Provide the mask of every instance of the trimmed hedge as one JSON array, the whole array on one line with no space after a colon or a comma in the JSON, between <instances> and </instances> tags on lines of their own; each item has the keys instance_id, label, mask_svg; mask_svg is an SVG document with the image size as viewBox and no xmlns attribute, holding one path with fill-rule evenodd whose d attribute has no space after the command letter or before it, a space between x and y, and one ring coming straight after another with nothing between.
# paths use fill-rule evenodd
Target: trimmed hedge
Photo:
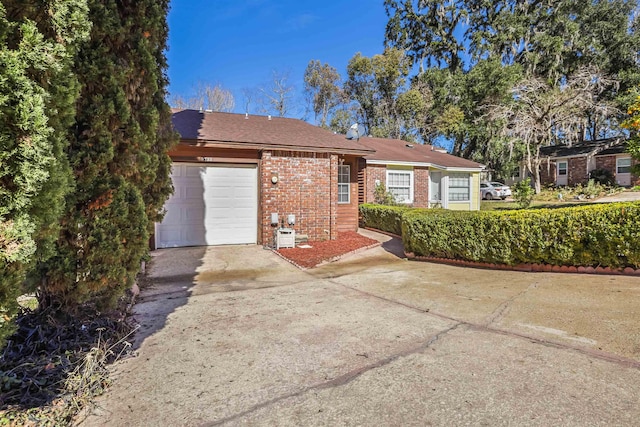
<instances>
[{"instance_id":1,"label":"trimmed hedge","mask_svg":"<svg viewBox=\"0 0 640 427\"><path fill-rule=\"evenodd\" d=\"M372 217L376 221L365 225L390 231L377 225L396 226L397 220L401 223L405 250L416 255L513 265L524 263L542 263L554 265L597 266L617 268L640 267L640 203L622 203L600 204L554 209L540 209L505 211L484 211L460 212L438 209L430 210L418 209L391 211L386 207L366 208L368 215L362 218Z\"/></svg>"},{"instance_id":2,"label":"trimmed hedge","mask_svg":"<svg viewBox=\"0 0 640 427\"><path fill-rule=\"evenodd\" d=\"M411 208L398 206L393 206L374 204L364 204L359 206L361 226L364 226L399 235L402 235L402 215L412 209Z\"/></svg>"}]
</instances>

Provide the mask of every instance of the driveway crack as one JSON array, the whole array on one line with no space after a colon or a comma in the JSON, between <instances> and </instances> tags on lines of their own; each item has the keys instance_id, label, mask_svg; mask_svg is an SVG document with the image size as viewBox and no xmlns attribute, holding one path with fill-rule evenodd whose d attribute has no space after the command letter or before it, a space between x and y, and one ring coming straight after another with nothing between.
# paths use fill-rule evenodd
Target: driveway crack
<instances>
[{"instance_id":1,"label":"driveway crack","mask_svg":"<svg viewBox=\"0 0 640 427\"><path fill-rule=\"evenodd\" d=\"M456 329L464 323L456 323L450 327L439 332L432 336L425 342L418 345L390 355L375 362L350 371L335 378L303 388L297 391L283 395L277 397L255 405L246 410L231 416L212 422L202 425L207 427L212 426L216 426L235 421L243 417L284 400L301 396L311 391L328 389L343 386L355 380L364 374L371 371L385 366L401 358L414 354L420 353L426 350L443 337Z\"/></svg>"},{"instance_id":2,"label":"driveway crack","mask_svg":"<svg viewBox=\"0 0 640 427\"><path fill-rule=\"evenodd\" d=\"M530 291L538 288L538 283L536 282L531 284L526 288L500 304L487 318L482 324L482 326L489 327L503 319L508 312L513 302L525 295Z\"/></svg>"}]
</instances>

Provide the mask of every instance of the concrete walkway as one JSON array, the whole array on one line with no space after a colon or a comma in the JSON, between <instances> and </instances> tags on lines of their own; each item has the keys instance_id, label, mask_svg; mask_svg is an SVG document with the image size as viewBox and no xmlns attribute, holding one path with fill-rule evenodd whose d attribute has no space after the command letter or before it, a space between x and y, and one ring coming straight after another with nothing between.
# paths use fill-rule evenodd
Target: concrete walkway
<instances>
[{"instance_id":1,"label":"concrete walkway","mask_svg":"<svg viewBox=\"0 0 640 427\"><path fill-rule=\"evenodd\" d=\"M308 272L301 272L270 252L255 246L244 246L162 250L154 253L151 271L154 287L144 290L136 315L142 326L135 345L140 356L117 363L113 370L114 383L82 426L347 425L417 426L432 425L532 425L536 426L637 425L640 415L640 279L634 277L573 275L480 270L408 261L398 258L400 243L376 233L364 232L385 242L381 246Z\"/></svg>"},{"instance_id":2,"label":"concrete walkway","mask_svg":"<svg viewBox=\"0 0 640 427\"><path fill-rule=\"evenodd\" d=\"M627 191L607 196L597 199L596 202L623 202L640 201L640 192L634 191Z\"/></svg>"}]
</instances>

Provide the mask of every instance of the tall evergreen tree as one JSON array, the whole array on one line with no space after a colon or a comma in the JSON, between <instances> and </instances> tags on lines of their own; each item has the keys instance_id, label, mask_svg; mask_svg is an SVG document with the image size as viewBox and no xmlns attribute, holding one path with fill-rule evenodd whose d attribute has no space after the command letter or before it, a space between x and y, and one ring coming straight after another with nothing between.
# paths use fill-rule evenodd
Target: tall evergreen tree
<instances>
[{"instance_id":1,"label":"tall evergreen tree","mask_svg":"<svg viewBox=\"0 0 640 427\"><path fill-rule=\"evenodd\" d=\"M35 0L31 1L0 1L0 343L13 329L11 319L17 310L16 296L28 289L23 286L28 272L37 264L44 262L52 255L53 244L59 232L58 221L64 207L64 198L71 189L71 172L65 154L68 144L67 129L73 121L79 86L71 70L72 61L79 42L87 37L89 29L86 0Z\"/></svg>"},{"instance_id":2,"label":"tall evergreen tree","mask_svg":"<svg viewBox=\"0 0 640 427\"><path fill-rule=\"evenodd\" d=\"M76 59L75 70L82 87L75 124L72 128L68 155L75 179L75 191L68 197L55 257L50 260L43 271L40 302L43 307L54 306L64 313L75 314L80 304L90 300L99 309L111 307L133 281L147 248L149 233L154 221L161 219L162 207L171 190L168 150L176 141L176 136L171 129L170 110L165 101L167 80L164 73L167 65L164 54L168 31L166 21L169 0L89 0L89 18L93 24L90 39L82 45Z\"/></svg>"}]
</instances>

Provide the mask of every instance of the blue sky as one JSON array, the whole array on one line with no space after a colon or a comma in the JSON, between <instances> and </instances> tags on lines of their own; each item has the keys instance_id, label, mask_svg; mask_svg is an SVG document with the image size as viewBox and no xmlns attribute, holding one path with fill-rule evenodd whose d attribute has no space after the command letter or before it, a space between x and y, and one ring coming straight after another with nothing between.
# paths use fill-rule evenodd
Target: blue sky
<instances>
[{"instance_id":1,"label":"blue sky","mask_svg":"<svg viewBox=\"0 0 640 427\"><path fill-rule=\"evenodd\" d=\"M180 94L187 97L198 82L219 84L232 91L236 99L236 111L242 112L242 89L267 84L273 71L287 72L298 94L302 94L304 70L311 59L315 59L333 66L345 78L347 62L358 51L367 56L382 53L385 27L387 20L382 0L313 1L283 0L172 0L168 19L170 31L168 57L171 95Z\"/></svg>"}]
</instances>

